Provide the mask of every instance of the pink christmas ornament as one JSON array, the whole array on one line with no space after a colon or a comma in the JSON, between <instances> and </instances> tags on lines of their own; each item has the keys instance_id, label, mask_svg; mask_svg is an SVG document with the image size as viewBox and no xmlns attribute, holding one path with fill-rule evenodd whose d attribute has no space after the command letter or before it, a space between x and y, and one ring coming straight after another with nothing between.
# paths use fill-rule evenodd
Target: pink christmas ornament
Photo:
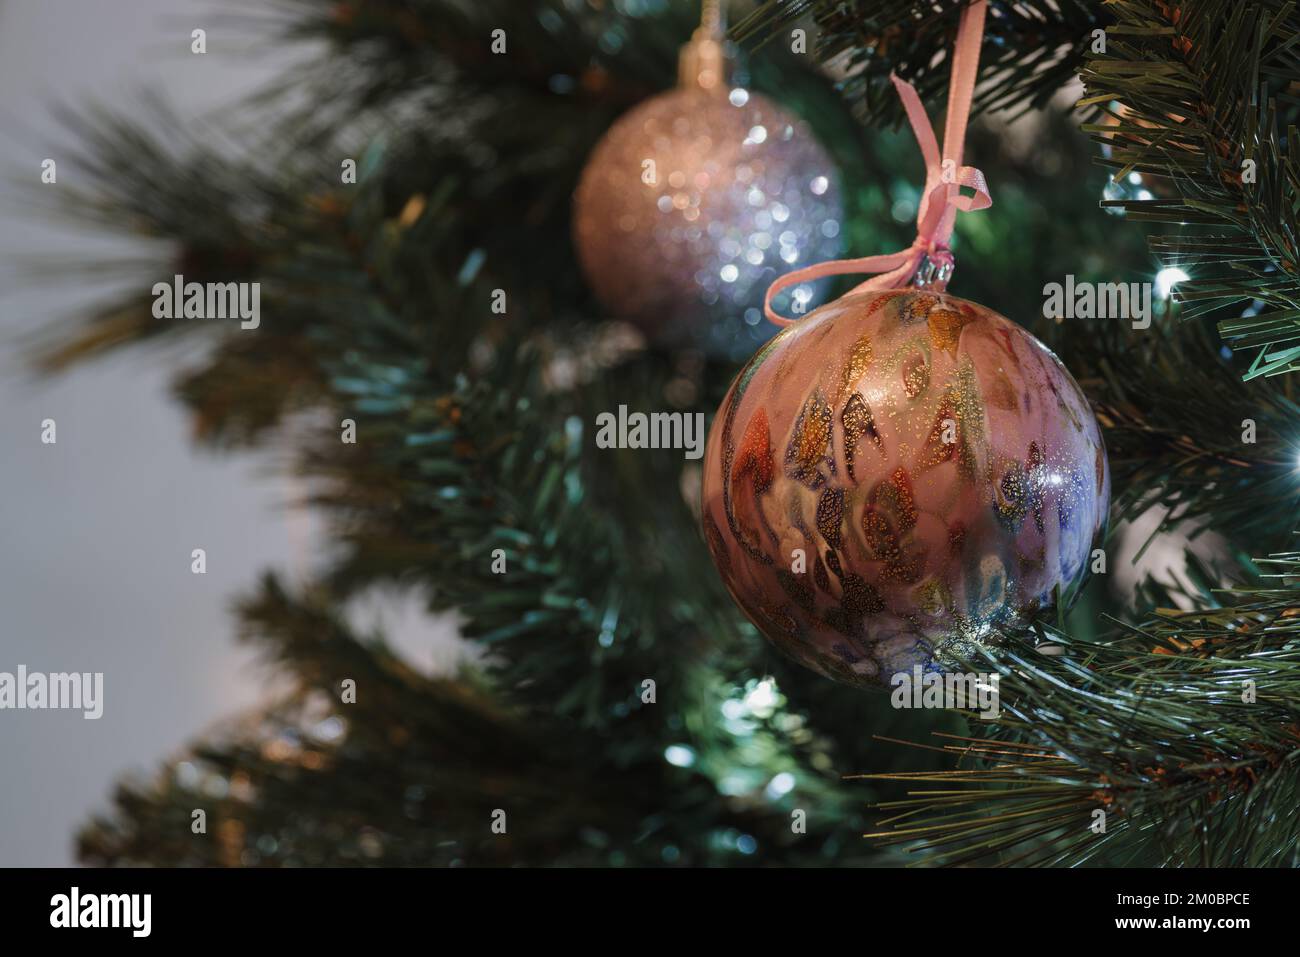
<instances>
[{"instance_id":1,"label":"pink christmas ornament","mask_svg":"<svg viewBox=\"0 0 1300 957\"><path fill-rule=\"evenodd\" d=\"M574 244L582 270L598 299L613 316L633 321L660 348L692 347L740 362L771 334L758 309L766 285L795 266L838 254L842 212L836 168L807 123L759 94L726 82L731 62L725 48L719 3L705 2L701 25L680 55L678 87L646 100L617 121L594 148L573 197ZM804 307L819 294L817 283L794 288L791 301Z\"/></svg>"},{"instance_id":2,"label":"pink christmas ornament","mask_svg":"<svg viewBox=\"0 0 1300 957\"><path fill-rule=\"evenodd\" d=\"M884 687L916 666L939 671L1003 627L1015 626L1075 588L1087 571L1091 548L1103 538L1109 500L1108 469L1100 432L1085 397L1058 359L1027 332L992 311L944 293L955 263L948 244L957 212L987 209L992 201L981 171L962 164L962 144L973 95L987 3L975 0L963 9L954 48L943 152L914 88L897 77L893 79L927 166L914 243L898 253L816 264L785 275L770 286L764 311L772 321L788 327L755 355L732 384L709 433L703 485L703 525L712 555L734 598L765 635L790 656L823 674L852 684ZM877 273L843 298L794 323L772 310L773 296L787 286L835 273Z\"/></svg>"},{"instance_id":3,"label":"pink christmas ornament","mask_svg":"<svg viewBox=\"0 0 1300 957\"><path fill-rule=\"evenodd\" d=\"M942 668L945 659L1051 605L1056 590L1067 591L1087 573L1091 551L1105 533L1110 479L1102 439L1086 398L1060 361L1027 331L989 309L945 294L915 289L858 292L839 299L783 330L751 359L734 381L711 427L704 465L703 524L710 550L727 586L745 613L781 651L826 676L857 685L887 687L892 676L915 666Z\"/></svg>"}]
</instances>

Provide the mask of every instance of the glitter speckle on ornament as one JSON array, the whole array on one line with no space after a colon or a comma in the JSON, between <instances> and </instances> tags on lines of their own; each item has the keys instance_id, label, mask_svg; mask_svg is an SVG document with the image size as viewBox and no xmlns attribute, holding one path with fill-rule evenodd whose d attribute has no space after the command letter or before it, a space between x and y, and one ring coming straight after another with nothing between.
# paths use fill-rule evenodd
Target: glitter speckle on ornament
<instances>
[{"instance_id":1,"label":"glitter speckle on ornament","mask_svg":"<svg viewBox=\"0 0 1300 957\"><path fill-rule=\"evenodd\" d=\"M574 196L574 233L579 261L596 296L614 316L634 321L658 346L696 346L713 355L742 360L774 331L762 315L762 296L768 284L788 270L838 254L842 216L837 170L806 123L758 93L717 81L724 67L720 53L703 73L684 70L683 86L646 101L618 120L593 151ZM819 290L810 282L791 290L797 311L808 309ZM684 53L684 63L701 48L721 51L705 32Z\"/></svg>"},{"instance_id":2,"label":"glitter speckle on ornament","mask_svg":"<svg viewBox=\"0 0 1300 957\"><path fill-rule=\"evenodd\" d=\"M739 373L712 424L704 461L703 522L707 542L725 583L746 614L778 648L817 672L854 685L887 687L893 674L921 666L941 670L946 655L968 651L996 628L1022 622L1086 576L1090 552L1104 534L1109 498L1109 472L1099 427L1082 392L1056 356L1022 328L984 307L939 292L897 290L849 294L788 327L763 347Z\"/></svg>"}]
</instances>

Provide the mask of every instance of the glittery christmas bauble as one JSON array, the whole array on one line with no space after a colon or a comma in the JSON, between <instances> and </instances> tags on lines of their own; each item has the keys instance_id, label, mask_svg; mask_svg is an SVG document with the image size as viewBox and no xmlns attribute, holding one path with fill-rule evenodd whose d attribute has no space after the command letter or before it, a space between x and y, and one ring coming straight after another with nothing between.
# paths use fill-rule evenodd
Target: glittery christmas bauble
<instances>
[{"instance_id":1,"label":"glittery christmas bauble","mask_svg":"<svg viewBox=\"0 0 1300 957\"><path fill-rule=\"evenodd\" d=\"M707 543L720 573L742 610L780 650L819 673L855 685L888 687L894 673L942 669L953 654L966 654L1000 627L1019 623L1083 577L1104 530L1109 498L1108 466L1099 427L1081 390L1058 359L1020 326L981 306L944 294L916 290L849 294L788 327L760 349L735 379L710 429L704 465L702 516Z\"/></svg>"},{"instance_id":2,"label":"glittery christmas bauble","mask_svg":"<svg viewBox=\"0 0 1300 957\"><path fill-rule=\"evenodd\" d=\"M805 123L762 96L741 88L710 90L680 88L648 100L618 120L594 150L575 193L574 228L577 251L585 275L600 301L614 316L635 321L652 342L665 347L694 346L716 356L742 360L776 330L762 316L762 296L773 278L793 268L837 255L842 214L836 169ZM794 298L807 306L821 291L813 283L794 288Z\"/></svg>"}]
</instances>

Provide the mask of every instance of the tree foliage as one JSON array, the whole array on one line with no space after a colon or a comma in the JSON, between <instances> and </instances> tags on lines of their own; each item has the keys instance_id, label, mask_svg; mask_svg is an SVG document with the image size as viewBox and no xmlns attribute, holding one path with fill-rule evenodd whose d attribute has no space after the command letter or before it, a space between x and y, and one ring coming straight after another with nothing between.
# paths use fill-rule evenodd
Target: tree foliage
<instances>
[{"instance_id":1,"label":"tree foliage","mask_svg":"<svg viewBox=\"0 0 1300 957\"><path fill-rule=\"evenodd\" d=\"M774 657L734 607L711 568L688 499L699 478L690 463L592 447L594 415L624 403L712 413L735 368L640 342L596 308L580 279L569 240L569 197L590 147L621 111L672 82L674 57L696 14L686 1L640 16L553 0L274 1L229 14L221 23L277 50L308 44L282 82L246 106L274 131L232 154L148 100L154 123L90 109L68 117L89 186L69 197L75 217L168 245L142 264L146 272L262 282L265 320L256 335L151 319L145 288L61 330L41 358L53 370L112 349L182 336L212 335L206 361L179 374L175 389L209 445L287 447L327 518L333 551L313 584L292 590L270 574L238 608L242 633L293 686L282 701L201 741L152 779L129 780L79 838L86 862L170 864L897 863L895 841L864 841L866 801L884 801L903 847L922 839L935 861L1284 864L1294 854L1296 778L1295 556L1264 566L1270 586L1215 593L1228 571L1196 563L1185 595L1148 582L1136 596L1111 596L1096 582L1072 617L1041 622L970 665L1000 672L1005 719L978 731L952 715L915 714L814 677ZM1296 507L1293 402L1270 373L1286 369L1295 298L1293 137L1294 13L1290 4L1027 3L991 10L972 151L993 182L996 214L959 225L956 293L991 304L1029 326L1063 355L1094 401L1111 453L1118 519L1166 509L1157 534L1193 522L1243 549L1282 551ZM906 139L847 121L843 101L877 126L898 117L886 77L895 69L938 104L959 3L773 0L736 24L753 81L801 109L842 164L855 255L904 246L919 177ZM1153 252L1195 275L1149 334L1055 326L1041 317L1040 285L1052 277L1151 276L1137 223L1148 218L1195 228L1153 240ZM349 602L378 588L415 590L434 611L455 610L478 657L452 676L423 676L349 620ZM1159 198L1128 202L1126 220L1096 210L1104 178L1055 97L1076 72L1087 82L1089 132L1110 148L1109 167L1158 179ZM815 55L845 71L840 94L775 41L808 14L821 31ZM1235 346L1262 350L1242 382L1199 315L1247 300L1254 314L1222 321ZM872 737L918 740L932 729L956 736L960 770L932 751L883 746ZM1027 150L999 132L1007 110L1023 113L1039 137ZM191 809L212 808L209 841L192 839ZM898 782L942 781L941 793L907 797ZM493 57L486 36L504 26L512 53ZM1238 442L1243 416L1258 420L1259 443ZM1097 808L1113 813L1103 838L1088 829ZM339 162L356 158L358 183L339 183ZM342 418L357 422L357 445L337 441ZM1253 190L1239 176L1243 158L1259 160ZM1245 679L1257 683L1258 704L1236 703ZM357 681L357 704L338 703L343 679ZM493 810L507 810L507 835L489 831ZM1106 53L1090 53L1096 28L1107 28ZM508 295L504 315L487 308L497 289ZM791 829L794 811L806 811L807 834Z\"/></svg>"}]
</instances>

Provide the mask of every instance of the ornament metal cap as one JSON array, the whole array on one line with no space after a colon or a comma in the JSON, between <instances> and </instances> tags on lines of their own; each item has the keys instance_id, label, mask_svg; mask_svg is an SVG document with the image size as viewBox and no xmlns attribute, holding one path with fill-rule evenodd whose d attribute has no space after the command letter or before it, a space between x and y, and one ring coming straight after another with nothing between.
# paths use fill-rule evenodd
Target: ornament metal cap
<instances>
[{"instance_id":1,"label":"ornament metal cap","mask_svg":"<svg viewBox=\"0 0 1300 957\"><path fill-rule=\"evenodd\" d=\"M944 292L954 270L955 263L951 253L945 249L924 255L912 278L911 283L916 289L939 293Z\"/></svg>"},{"instance_id":2,"label":"ornament metal cap","mask_svg":"<svg viewBox=\"0 0 1300 957\"><path fill-rule=\"evenodd\" d=\"M703 6L701 24L694 32L690 41L681 48L678 64L678 85L683 88L711 91L723 88L727 81L731 60L726 50L722 16L719 4L714 0L706 0Z\"/></svg>"}]
</instances>

